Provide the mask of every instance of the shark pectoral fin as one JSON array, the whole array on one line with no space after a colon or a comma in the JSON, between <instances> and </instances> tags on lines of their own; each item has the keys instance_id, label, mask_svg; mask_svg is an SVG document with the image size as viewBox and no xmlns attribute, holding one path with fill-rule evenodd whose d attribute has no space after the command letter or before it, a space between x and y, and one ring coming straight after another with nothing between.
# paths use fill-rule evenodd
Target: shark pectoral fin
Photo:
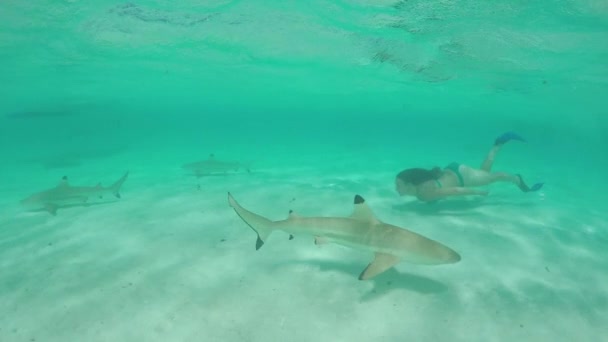
<instances>
[{"instance_id":1,"label":"shark pectoral fin","mask_svg":"<svg viewBox=\"0 0 608 342\"><path fill-rule=\"evenodd\" d=\"M328 243L329 242L327 238L316 236L315 235L314 240L315 245L323 245Z\"/></svg>"},{"instance_id":2,"label":"shark pectoral fin","mask_svg":"<svg viewBox=\"0 0 608 342\"><path fill-rule=\"evenodd\" d=\"M351 213L351 218L371 222L378 222L378 220L375 216L372 211L369 207L365 202L364 198L357 194L354 199L354 209L352 215Z\"/></svg>"},{"instance_id":3,"label":"shark pectoral fin","mask_svg":"<svg viewBox=\"0 0 608 342\"><path fill-rule=\"evenodd\" d=\"M52 215L55 216L57 212L58 206L54 204L48 203L45 205L45 209Z\"/></svg>"},{"instance_id":4,"label":"shark pectoral fin","mask_svg":"<svg viewBox=\"0 0 608 342\"><path fill-rule=\"evenodd\" d=\"M358 280L366 280L376 276L384 272L395 265L399 262L399 258L393 255L382 253L376 253L374 259L363 271L360 275Z\"/></svg>"}]
</instances>

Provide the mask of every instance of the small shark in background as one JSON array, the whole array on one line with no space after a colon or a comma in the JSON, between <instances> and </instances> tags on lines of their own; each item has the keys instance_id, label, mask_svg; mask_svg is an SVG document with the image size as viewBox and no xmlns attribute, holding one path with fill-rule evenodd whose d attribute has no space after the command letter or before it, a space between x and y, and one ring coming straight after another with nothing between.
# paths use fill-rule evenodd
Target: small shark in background
<instances>
[{"instance_id":1,"label":"small shark in background","mask_svg":"<svg viewBox=\"0 0 608 342\"><path fill-rule=\"evenodd\" d=\"M38 211L43 210L48 211L51 215L56 215L58 209L80 205L87 205L89 198L102 198L106 195L112 195L117 198L121 198L120 189L127 178L129 172L126 172L121 178L108 187L104 187L100 183L95 186L70 186L67 176L64 176L58 185L53 188L33 194L21 201L22 205L32 211Z\"/></svg>"},{"instance_id":2,"label":"small shark in background","mask_svg":"<svg viewBox=\"0 0 608 342\"><path fill-rule=\"evenodd\" d=\"M361 250L366 250L374 253L374 258L359 276L359 280L366 280L374 277L386 271L401 261L417 264L433 265L458 263L462 257L455 251L440 243L403 228L384 223L377 219L361 195L356 195L354 199L354 210L350 217L301 217L290 210L288 218L280 221L273 221L249 211L240 206L229 192L228 199L230 205L241 219L257 233L256 251L260 249L273 231L280 230L290 234L290 240L293 234L304 234L314 236L315 244L323 244L331 242Z\"/></svg>"},{"instance_id":3,"label":"small shark in background","mask_svg":"<svg viewBox=\"0 0 608 342\"><path fill-rule=\"evenodd\" d=\"M222 173L220 174L225 174L231 171L238 171L241 169L245 169L250 174L250 163L245 163L230 161L220 161L215 158L214 154L210 154L208 159L182 165L184 169L191 171L197 178L208 175Z\"/></svg>"}]
</instances>

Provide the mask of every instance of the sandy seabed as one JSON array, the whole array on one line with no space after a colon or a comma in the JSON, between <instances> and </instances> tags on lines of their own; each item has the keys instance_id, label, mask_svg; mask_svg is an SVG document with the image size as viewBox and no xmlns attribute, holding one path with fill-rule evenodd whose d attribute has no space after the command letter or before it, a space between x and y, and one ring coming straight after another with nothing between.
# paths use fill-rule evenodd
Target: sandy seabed
<instances>
[{"instance_id":1,"label":"sandy seabed","mask_svg":"<svg viewBox=\"0 0 608 342\"><path fill-rule=\"evenodd\" d=\"M54 185L61 171L48 172L30 182L16 180L5 186L0 234L0 341L445 341L595 341L608 332L604 321L608 314L608 302L605 248L608 232L597 200L576 201L573 184L559 184L560 170L539 172L549 185L538 193L524 194L505 184L491 185L489 197L456 199L429 205L398 197L393 189L393 176L402 166L365 163L346 154L333 167L313 165L314 159L287 167L260 165L253 172L199 178L188 176L177 164L155 174L147 167L133 167L122 191L122 198L107 204L60 209L56 217L44 212L24 212L18 205L18 198ZM246 208L274 220L284 219L291 208L303 216L349 216L354 195L361 194L380 220L409 229L446 244L460 253L463 259L455 265L421 266L402 263L369 282L356 280L371 258L371 254L336 245L314 245L312 237L298 236L291 241L284 232L273 233L261 250L255 251L255 234L227 205L228 190ZM122 174L123 167L114 172L93 162L70 176L73 184L109 183ZM113 164L125 166L126 156L117 156Z\"/></svg>"}]
</instances>

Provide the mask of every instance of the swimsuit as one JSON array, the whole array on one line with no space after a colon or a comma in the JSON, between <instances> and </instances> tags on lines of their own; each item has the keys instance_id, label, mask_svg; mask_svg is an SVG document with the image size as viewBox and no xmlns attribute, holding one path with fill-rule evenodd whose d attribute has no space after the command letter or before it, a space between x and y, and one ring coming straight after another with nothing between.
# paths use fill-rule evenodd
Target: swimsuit
<instances>
[{"instance_id":1,"label":"swimsuit","mask_svg":"<svg viewBox=\"0 0 608 342\"><path fill-rule=\"evenodd\" d=\"M459 171L460 164L456 162L452 162L444 168L455 173L458 178L460 187L464 186L464 181L463 177ZM442 186L441 182L439 180L435 180L438 187L441 188Z\"/></svg>"}]
</instances>

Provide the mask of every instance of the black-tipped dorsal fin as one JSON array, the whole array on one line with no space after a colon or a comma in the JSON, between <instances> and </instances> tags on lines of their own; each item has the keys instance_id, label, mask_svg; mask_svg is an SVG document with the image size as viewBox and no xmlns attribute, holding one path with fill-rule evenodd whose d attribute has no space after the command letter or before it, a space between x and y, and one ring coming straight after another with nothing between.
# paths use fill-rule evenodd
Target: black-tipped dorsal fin
<instances>
[{"instance_id":1,"label":"black-tipped dorsal fin","mask_svg":"<svg viewBox=\"0 0 608 342\"><path fill-rule=\"evenodd\" d=\"M366 203L363 197L357 194L354 198L354 209L351 218L357 219L359 220L377 222L377 219L369 207Z\"/></svg>"},{"instance_id":2,"label":"black-tipped dorsal fin","mask_svg":"<svg viewBox=\"0 0 608 342\"><path fill-rule=\"evenodd\" d=\"M69 185L68 178L67 176L63 176L58 185L57 186L57 187L61 187L68 186Z\"/></svg>"},{"instance_id":3,"label":"black-tipped dorsal fin","mask_svg":"<svg viewBox=\"0 0 608 342\"><path fill-rule=\"evenodd\" d=\"M301 217L292 210L289 210L288 217L290 219L295 219Z\"/></svg>"}]
</instances>

